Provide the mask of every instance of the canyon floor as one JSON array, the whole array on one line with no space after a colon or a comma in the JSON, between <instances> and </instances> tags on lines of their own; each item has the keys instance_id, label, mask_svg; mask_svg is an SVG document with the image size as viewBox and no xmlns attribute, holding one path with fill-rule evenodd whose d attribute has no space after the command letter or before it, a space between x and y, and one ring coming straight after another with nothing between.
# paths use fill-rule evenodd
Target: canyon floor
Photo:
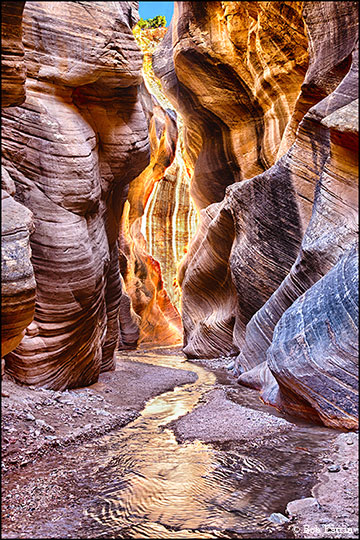
<instances>
[{"instance_id":1,"label":"canyon floor","mask_svg":"<svg viewBox=\"0 0 360 540\"><path fill-rule=\"evenodd\" d=\"M189 365L178 348L155 350L139 350L119 353L116 371L101 374L98 382L91 387L61 392L17 385L5 375L2 384L2 474L3 481L2 538L95 537L82 534L80 508L76 519L76 493L71 486L76 474L67 482L63 467L50 465L66 455L75 454L90 441L95 444L106 434L119 433L134 422L150 399L163 394L171 396L173 390L181 387L186 395L193 400L187 410L175 402L159 429L170 428L180 448L201 440L225 455L233 455L240 447L242 459L259 463L280 450L280 471L286 450L280 446L289 445L289 456L299 462L299 477L303 486L296 486L296 475L287 481L292 487L280 497L261 485L270 508L273 495L275 512L268 514L269 527L264 527L260 536L233 528L227 537L198 528L194 538L317 538L357 538L358 433L340 433L318 426L311 426L283 417L273 409L262 404L255 391L238 387L225 368L226 359L197 361ZM199 366L210 375L198 396L192 386L197 381ZM74 505L74 525L70 516L67 528L71 532L64 534L63 508ZM181 538L180 532L170 528L160 537ZM51 524L38 525L49 510ZM291 493L298 493L297 500L291 502ZM152 416L159 414L155 401ZM132 537L143 537L135 529ZM115 537L105 531L101 537ZM188 529L185 538L193 538ZM229 508L229 500L221 503ZM157 537L148 532L145 537ZM44 469L44 475L35 472ZM232 513L240 511L230 507Z\"/></svg>"}]
</instances>

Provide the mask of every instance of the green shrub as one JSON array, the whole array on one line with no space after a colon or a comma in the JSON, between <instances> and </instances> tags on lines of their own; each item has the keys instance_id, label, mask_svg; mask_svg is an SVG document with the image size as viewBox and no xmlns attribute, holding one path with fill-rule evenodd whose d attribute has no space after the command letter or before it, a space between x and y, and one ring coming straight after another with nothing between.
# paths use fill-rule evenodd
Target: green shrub
<instances>
[{"instance_id":1,"label":"green shrub","mask_svg":"<svg viewBox=\"0 0 360 540\"><path fill-rule=\"evenodd\" d=\"M142 19L142 18L138 21L137 26L142 29L152 28L165 27L166 25L166 20L165 16L161 15L158 15L153 18L150 18L146 20Z\"/></svg>"}]
</instances>

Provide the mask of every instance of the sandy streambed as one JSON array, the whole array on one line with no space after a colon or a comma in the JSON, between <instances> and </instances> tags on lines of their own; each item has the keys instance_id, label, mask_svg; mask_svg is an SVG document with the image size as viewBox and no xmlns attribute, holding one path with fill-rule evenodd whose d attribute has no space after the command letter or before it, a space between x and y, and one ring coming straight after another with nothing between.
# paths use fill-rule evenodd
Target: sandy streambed
<instances>
[{"instance_id":1,"label":"sandy streambed","mask_svg":"<svg viewBox=\"0 0 360 540\"><path fill-rule=\"evenodd\" d=\"M178 349L160 349L151 351L134 351L119 355L117 371L100 375L99 382L91 387L62 393L19 386L8 380L4 380L3 391L10 396L3 398L3 538L112 538L281 538L304 537L315 526L330 537L341 525L350 538L356 523L356 434L340 434L323 427L301 424L284 418L260 402L256 392L238 387L219 363L204 365L186 362ZM334 497L325 499L320 486L332 481ZM286 513L286 504L294 498L301 501L289 506L290 515Z\"/></svg>"}]
</instances>

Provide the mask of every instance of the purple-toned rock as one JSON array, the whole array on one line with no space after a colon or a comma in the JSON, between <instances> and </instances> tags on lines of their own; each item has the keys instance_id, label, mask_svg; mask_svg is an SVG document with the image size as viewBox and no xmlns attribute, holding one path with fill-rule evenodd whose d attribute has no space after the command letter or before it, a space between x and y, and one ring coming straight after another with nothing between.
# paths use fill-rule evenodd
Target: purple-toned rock
<instances>
[{"instance_id":1,"label":"purple-toned rock","mask_svg":"<svg viewBox=\"0 0 360 540\"><path fill-rule=\"evenodd\" d=\"M24 9L23 27L27 75L25 104L5 110L3 117L3 161L16 186L16 199L33 212L35 229L31 239L32 258L37 286L35 317L20 345L6 357L6 371L19 382L59 389L88 385L96 381L100 371L114 369L114 357L119 338L119 311L122 293L118 260L118 240L119 224L129 184L149 162L149 143L146 120L137 90L141 82L142 57L131 30L137 16L134 2L61 3L28 2Z\"/></svg>"}]
</instances>

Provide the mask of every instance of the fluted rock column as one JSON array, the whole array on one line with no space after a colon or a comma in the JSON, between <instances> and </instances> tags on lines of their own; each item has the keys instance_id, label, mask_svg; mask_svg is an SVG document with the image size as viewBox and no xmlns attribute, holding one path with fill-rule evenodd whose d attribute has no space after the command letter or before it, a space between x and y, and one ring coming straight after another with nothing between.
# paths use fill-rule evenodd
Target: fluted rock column
<instances>
[{"instance_id":1,"label":"fluted rock column","mask_svg":"<svg viewBox=\"0 0 360 540\"><path fill-rule=\"evenodd\" d=\"M149 251L149 242L146 242L142 224L147 221L148 216L146 211L149 200L153 195L157 185L164 181L165 172L174 160L178 136L176 116L172 111L163 109L154 97L142 86L141 91L141 97L148 124L148 128L150 137L151 157L148 167L131 183L126 204L120 232L120 241L122 256L122 271L127 292L131 300L133 309L139 318L139 327L138 344L166 345L180 344L182 340L182 327L180 315L169 297L163 281L162 269L158 260L153 257ZM153 231L150 237L150 242L162 243L161 231ZM171 199L166 198L157 202L167 209L171 204Z\"/></svg>"},{"instance_id":2,"label":"fluted rock column","mask_svg":"<svg viewBox=\"0 0 360 540\"><path fill-rule=\"evenodd\" d=\"M302 232L311 215L311 200L300 208L296 199L296 191L312 197L311 187L295 187L291 166L283 165L276 174L269 175L265 170L274 163L282 138L286 136L285 148L290 147L293 137L285 127L301 117L296 105L308 63L307 42L302 16L303 2L273 2L269 4L246 2L218 3L178 2L175 7L172 24L154 58L154 67L169 98L184 117L186 150L194 169L190 192L199 208L218 201L218 206L209 206L202 213L203 220L180 272L182 285L182 313L185 332L185 352L191 356L215 356L225 353L235 353L242 344L246 324L283 280L295 259L301 242ZM278 224L280 219L281 229L273 227L274 219ZM252 175L264 173L251 183Z\"/></svg>"},{"instance_id":3,"label":"fluted rock column","mask_svg":"<svg viewBox=\"0 0 360 540\"><path fill-rule=\"evenodd\" d=\"M161 86L152 69L152 58L154 51L167 32L167 28L161 28L142 30L135 26L134 34L144 54L143 67L144 85L141 89L142 102L147 118L150 137L151 157L149 166L131 183L122 223L120 239L121 249L121 264L126 289L138 319L139 328L137 343L144 345L170 345L182 343L182 324L180 315L181 295L177 277L178 266L195 231L198 219L197 212L189 195L190 166L185 161L182 121L163 93ZM133 332L120 344L120 348L126 348L130 346L129 338L134 344L136 320L132 313Z\"/></svg>"}]
</instances>

